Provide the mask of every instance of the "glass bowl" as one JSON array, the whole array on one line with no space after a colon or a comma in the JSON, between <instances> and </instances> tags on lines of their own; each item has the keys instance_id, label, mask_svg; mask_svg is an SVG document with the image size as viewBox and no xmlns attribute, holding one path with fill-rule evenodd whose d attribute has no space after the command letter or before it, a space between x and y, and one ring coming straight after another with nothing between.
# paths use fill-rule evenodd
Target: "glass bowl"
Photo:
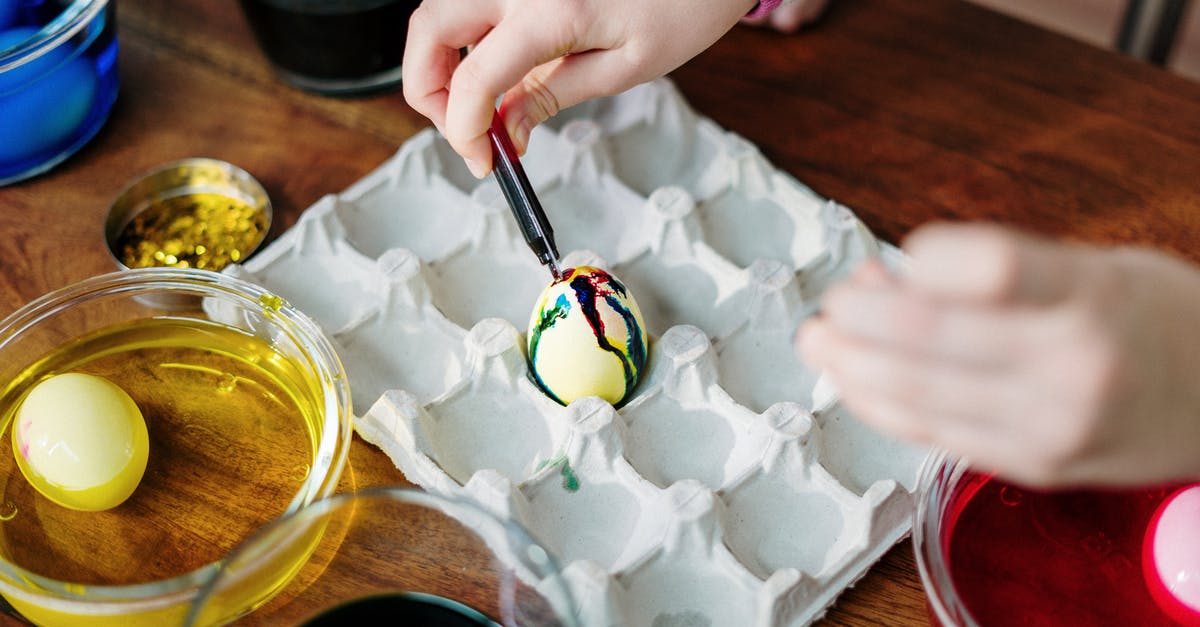
<instances>
[{"instance_id":1,"label":"glass bowl","mask_svg":"<svg viewBox=\"0 0 1200 627\"><path fill-rule=\"evenodd\" d=\"M918 499L912 537L917 566L926 594L931 624L949 626L964 626L976 624L956 593L949 573L943 529L950 526L949 510L960 481L968 469L966 462L943 451L936 451L928 455L918 475L917 491Z\"/></svg>"},{"instance_id":2,"label":"glass bowl","mask_svg":"<svg viewBox=\"0 0 1200 627\"><path fill-rule=\"evenodd\" d=\"M230 550L269 520L297 510L333 492L344 467L352 430L351 399L342 364L315 323L268 291L228 275L195 269L147 268L100 275L43 296L0 321L0 594L27 621L49 625L181 624L201 584L209 579ZM144 416L149 436L148 464L140 483L128 499L106 511L78 511L57 504L18 469L12 443L13 418L30 388L50 375L77 371L107 378L130 395ZM147 304L159 299L192 300L194 308L167 311ZM248 603L270 592L265 584L244 591Z\"/></svg>"},{"instance_id":3,"label":"glass bowl","mask_svg":"<svg viewBox=\"0 0 1200 627\"><path fill-rule=\"evenodd\" d=\"M105 123L116 99L118 88L115 0L6 0L0 3L0 186L22 180L49 170L85 145Z\"/></svg>"},{"instance_id":4,"label":"glass bowl","mask_svg":"<svg viewBox=\"0 0 1200 627\"><path fill-rule=\"evenodd\" d=\"M189 617L188 626L208 626L238 619L239 625L307 625L380 624L385 616L387 624L453 627L506 626L541 627L574 625L577 612L554 559L513 521L496 517L471 502L436 495L412 488L383 486L329 497L267 525L230 554L223 566L204 587ZM246 591L262 581L274 582L279 594L253 613L246 614Z\"/></svg>"},{"instance_id":5,"label":"glass bowl","mask_svg":"<svg viewBox=\"0 0 1200 627\"><path fill-rule=\"evenodd\" d=\"M1128 488L1082 488L1040 490L1023 487L972 468L967 460L943 451L931 454L920 472L913 538L916 561L926 593L931 624L944 626L1089 624L1140 625L1176 625L1146 577L1145 565L1147 540L1151 536L1155 513L1180 486L1174 484Z\"/></svg>"}]
</instances>

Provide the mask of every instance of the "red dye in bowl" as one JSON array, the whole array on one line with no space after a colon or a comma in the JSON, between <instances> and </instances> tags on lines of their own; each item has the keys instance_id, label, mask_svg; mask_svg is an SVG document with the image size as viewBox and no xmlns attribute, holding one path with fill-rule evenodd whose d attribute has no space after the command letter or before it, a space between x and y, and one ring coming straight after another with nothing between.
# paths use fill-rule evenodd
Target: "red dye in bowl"
<instances>
[{"instance_id":1,"label":"red dye in bowl","mask_svg":"<svg viewBox=\"0 0 1200 627\"><path fill-rule=\"evenodd\" d=\"M1148 529L1156 511L1179 486L1129 490L1076 490L1047 492L1025 489L968 469L960 460L944 460L936 478L923 482L926 490L913 534L934 624L1004 626L1179 625L1152 594L1143 567L1143 549ZM957 472L946 471L958 462Z\"/></svg>"}]
</instances>

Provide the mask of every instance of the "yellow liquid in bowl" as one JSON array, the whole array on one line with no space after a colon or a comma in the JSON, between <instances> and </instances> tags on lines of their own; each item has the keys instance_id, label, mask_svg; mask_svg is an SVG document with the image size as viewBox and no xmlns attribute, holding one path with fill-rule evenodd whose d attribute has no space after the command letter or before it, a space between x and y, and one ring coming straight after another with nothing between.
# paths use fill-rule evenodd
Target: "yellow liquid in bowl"
<instances>
[{"instance_id":1,"label":"yellow liquid in bowl","mask_svg":"<svg viewBox=\"0 0 1200 627\"><path fill-rule=\"evenodd\" d=\"M128 500L108 512L83 512L60 507L39 494L18 471L8 434L0 438L0 556L30 573L73 584L79 591L93 585L116 586L148 583L185 575L220 559L251 532L292 507L313 463L323 411L319 383L307 372L257 337L221 324L189 318L153 318L112 327L64 345L24 371L0 392L0 428L9 429L21 399L31 386L45 377L66 372L84 372L104 377L124 389L141 408L150 436L149 462L142 482ZM7 597L26 614L41 612L24 591ZM301 549L282 570L293 571L309 554ZM61 612L47 612L38 622L56 622ZM78 624L93 622L66 614L63 622ZM112 616L107 622L127 624L131 616ZM261 581L264 595L280 581Z\"/></svg>"}]
</instances>

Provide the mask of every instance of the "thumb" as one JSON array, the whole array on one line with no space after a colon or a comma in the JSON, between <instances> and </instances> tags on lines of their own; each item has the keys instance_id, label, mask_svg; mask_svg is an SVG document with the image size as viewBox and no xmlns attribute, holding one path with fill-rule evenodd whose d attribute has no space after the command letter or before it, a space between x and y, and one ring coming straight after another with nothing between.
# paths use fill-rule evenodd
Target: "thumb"
<instances>
[{"instance_id":1,"label":"thumb","mask_svg":"<svg viewBox=\"0 0 1200 627\"><path fill-rule=\"evenodd\" d=\"M1030 304L1048 304L1059 301L1070 294L1075 284L1077 256L1061 245L1049 240L994 225L978 224L943 224L924 226L907 238L904 247L911 257L911 269L907 278L915 287L937 297L951 299Z\"/></svg>"}]
</instances>

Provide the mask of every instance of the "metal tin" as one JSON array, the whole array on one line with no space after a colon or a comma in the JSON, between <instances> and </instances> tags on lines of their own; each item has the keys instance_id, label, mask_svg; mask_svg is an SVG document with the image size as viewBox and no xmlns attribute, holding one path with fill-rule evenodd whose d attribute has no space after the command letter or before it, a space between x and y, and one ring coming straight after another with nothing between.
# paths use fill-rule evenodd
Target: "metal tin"
<instances>
[{"instance_id":1,"label":"metal tin","mask_svg":"<svg viewBox=\"0 0 1200 627\"><path fill-rule=\"evenodd\" d=\"M106 245L115 266L122 270L138 267L191 267L219 272L230 264L243 261L260 248L270 229L272 218L272 206L266 191L256 179L244 170L224 161L208 158L189 158L165 164L139 177L121 192L111 205L104 227Z\"/></svg>"}]
</instances>

